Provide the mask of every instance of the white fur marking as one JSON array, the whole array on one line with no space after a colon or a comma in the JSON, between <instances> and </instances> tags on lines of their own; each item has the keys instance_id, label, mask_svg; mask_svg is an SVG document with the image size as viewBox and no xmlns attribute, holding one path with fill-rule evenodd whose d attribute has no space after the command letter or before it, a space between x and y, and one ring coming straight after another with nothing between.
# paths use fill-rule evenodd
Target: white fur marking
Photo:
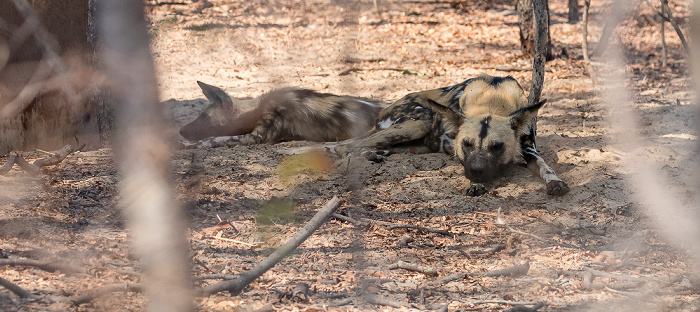
<instances>
[{"instance_id":1,"label":"white fur marking","mask_svg":"<svg viewBox=\"0 0 700 312\"><path fill-rule=\"evenodd\" d=\"M354 99L358 102L369 106L374 107L376 106L376 104L362 100L358 99Z\"/></svg>"},{"instance_id":2,"label":"white fur marking","mask_svg":"<svg viewBox=\"0 0 700 312\"><path fill-rule=\"evenodd\" d=\"M221 137L216 137L212 138L212 141L217 144L224 143L230 140L237 140L239 139L238 136L219 136Z\"/></svg>"},{"instance_id":3,"label":"white fur marking","mask_svg":"<svg viewBox=\"0 0 700 312\"><path fill-rule=\"evenodd\" d=\"M462 95L464 90L460 90L462 91L457 92L454 97L453 99L456 100L458 100L461 96Z\"/></svg>"},{"instance_id":4,"label":"white fur marking","mask_svg":"<svg viewBox=\"0 0 700 312\"><path fill-rule=\"evenodd\" d=\"M539 169L539 175L547 184L551 181L561 181L555 173L553 169L548 165L546 163L543 158L539 155L535 149L531 147L529 147L524 150L531 155L536 158L536 164Z\"/></svg>"},{"instance_id":5,"label":"white fur marking","mask_svg":"<svg viewBox=\"0 0 700 312\"><path fill-rule=\"evenodd\" d=\"M377 123L377 126L381 129L385 129L396 123L396 120L392 120L389 118L387 118Z\"/></svg>"},{"instance_id":6,"label":"white fur marking","mask_svg":"<svg viewBox=\"0 0 700 312\"><path fill-rule=\"evenodd\" d=\"M445 152L444 148L445 144L446 141L451 144L453 144L454 140L454 139L450 137L445 133L443 133L440 137L440 146L439 151L444 153Z\"/></svg>"}]
</instances>

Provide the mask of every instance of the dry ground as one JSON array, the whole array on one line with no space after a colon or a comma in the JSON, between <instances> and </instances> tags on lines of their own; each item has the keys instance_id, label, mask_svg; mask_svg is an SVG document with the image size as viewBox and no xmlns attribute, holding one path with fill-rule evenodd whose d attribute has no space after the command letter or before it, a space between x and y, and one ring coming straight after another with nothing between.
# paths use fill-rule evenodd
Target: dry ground
<instances>
[{"instance_id":1,"label":"dry ground","mask_svg":"<svg viewBox=\"0 0 700 312\"><path fill-rule=\"evenodd\" d=\"M566 24L566 1L550 1L555 60L548 62L543 97L550 100L539 115L539 150L571 188L570 194L559 198L546 196L542 182L519 166L490 186L490 193L473 199L465 196L467 182L457 161L445 154L396 153L382 163L331 156L283 155L276 151L312 143L301 142L174 152L173 175L178 196L187 210L194 274L236 274L249 269L300 229L322 205L335 195L345 199L339 213L353 218L449 230L454 236L418 229L390 228L382 224L360 226L332 218L290 256L235 297L224 293L197 300L199 310L354 311L434 309L447 305L449 311L502 311L517 303L548 303L541 311L697 311L699 302L693 278L695 265L686 252L667 242L634 198L635 187L629 184L629 170L621 166L628 155L616 146L610 123L617 121L585 73L581 52L580 24ZM530 61L520 55L515 11L508 3L482 1L479 5L445 1L379 1L379 14L369 2L350 3L326 0L249 2L236 0L213 1L156 6L150 9L154 53L159 73L161 95L173 115L174 129L193 118L205 103L195 81L218 85L236 97L256 96L280 86L291 85L393 101L409 92L451 85L483 72L495 75L512 75L529 89ZM139 261L129 255L128 232L119 209L117 190L119 177L109 148L75 154L35 179L16 169L0 179L0 258L61 259L89 269L88 275L45 272L33 267L0 267L0 276L38 295L75 295L106 284L138 281ZM628 83L640 121L643 150L662 167L669 181L668 190L687 204L697 196L691 185L692 151L697 143L684 52L676 35L669 32L670 64L661 69L658 29L637 16L653 12L643 3L618 32L627 58ZM108 295L76 310L143 310L144 298L138 293ZM0 289L0 310L72 310L68 304L20 300L5 289ZM512 277L472 276L437 284L436 280L458 272L471 273L505 268L529 262L528 275ZM597 277L590 287L580 277L561 273L589 268L629 278ZM593 0L591 38L600 36L606 4ZM370 294L415 305L401 308L369 304L360 295ZM437 276L387 267L400 261L436 268ZM307 302L290 297L292 289L301 282L312 288ZM673 1L674 13L686 27L689 1ZM598 59L600 72L614 70ZM633 278L653 279L643 284L629 282ZM219 219L230 221L230 226L217 226ZM359 70L339 75L352 67ZM676 277L691 278L667 282Z\"/></svg>"}]
</instances>

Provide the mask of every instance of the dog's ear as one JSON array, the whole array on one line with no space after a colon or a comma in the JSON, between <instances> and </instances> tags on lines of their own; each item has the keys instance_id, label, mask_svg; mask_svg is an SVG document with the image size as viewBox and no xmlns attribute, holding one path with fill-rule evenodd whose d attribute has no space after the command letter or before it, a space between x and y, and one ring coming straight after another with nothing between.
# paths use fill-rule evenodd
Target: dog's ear
<instances>
[{"instance_id":1,"label":"dog's ear","mask_svg":"<svg viewBox=\"0 0 700 312\"><path fill-rule=\"evenodd\" d=\"M519 109L509 114L509 116L511 119L511 128L517 131L521 129L531 121L537 114L539 110L548 100L544 99L535 104Z\"/></svg>"},{"instance_id":2,"label":"dog's ear","mask_svg":"<svg viewBox=\"0 0 700 312\"><path fill-rule=\"evenodd\" d=\"M448 107L442 105L431 99L427 99L427 102L432 110L442 115L457 128L463 123L466 117L461 111L456 111Z\"/></svg>"},{"instance_id":3,"label":"dog's ear","mask_svg":"<svg viewBox=\"0 0 700 312\"><path fill-rule=\"evenodd\" d=\"M200 81L196 81L205 96L209 101L211 106L221 106L223 110L227 113L234 113L231 111L235 109L232 99L225 91L220 88L204 83Z\"/></svg>"}]
</instances>

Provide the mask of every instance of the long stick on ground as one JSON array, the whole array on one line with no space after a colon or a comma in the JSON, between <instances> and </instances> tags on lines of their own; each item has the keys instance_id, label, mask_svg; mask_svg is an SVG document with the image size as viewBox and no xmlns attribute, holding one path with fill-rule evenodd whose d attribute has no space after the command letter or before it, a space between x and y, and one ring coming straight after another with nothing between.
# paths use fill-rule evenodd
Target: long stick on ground
<instances>
[{"instance_id":1,"label":"long stick on ground","mask_svg":"<svg viewBox=\"0 0 700 312\"><path fill-rule=\"evenodd\" d=\"M240 275L238 279L226 281L205 287L200 291L204 295L209 295L223 291L228 291L235 296L244 288L256 279L273 267L292 252L323 224L327 221L330 216L341 204L341 200L334 196L323 208L319 210L316 214L296 235L289 239L286 243L257 265L252 269Z\"/></svg>"}]
</instances>

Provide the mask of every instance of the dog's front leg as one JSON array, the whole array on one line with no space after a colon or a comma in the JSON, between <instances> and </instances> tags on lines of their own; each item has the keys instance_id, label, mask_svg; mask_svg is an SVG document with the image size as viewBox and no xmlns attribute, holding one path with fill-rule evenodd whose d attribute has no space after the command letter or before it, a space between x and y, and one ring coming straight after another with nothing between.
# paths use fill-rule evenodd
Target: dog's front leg
<instances>
[{"instance_id":1,"label":"dog's front leg","mask_svg":"<svg viewBox=\"0 0 700 312\"><path fill-rule=\"evenodd\" d=\"M544 160L539 154L533 143L532 146L525 147L522 152L524 158L527 164L528 169L539 175L545 181L547 194L555 196L562 196L569 192L569 188L567 184L558 177L554 171Z\"/></svg>"}]
</instances>

